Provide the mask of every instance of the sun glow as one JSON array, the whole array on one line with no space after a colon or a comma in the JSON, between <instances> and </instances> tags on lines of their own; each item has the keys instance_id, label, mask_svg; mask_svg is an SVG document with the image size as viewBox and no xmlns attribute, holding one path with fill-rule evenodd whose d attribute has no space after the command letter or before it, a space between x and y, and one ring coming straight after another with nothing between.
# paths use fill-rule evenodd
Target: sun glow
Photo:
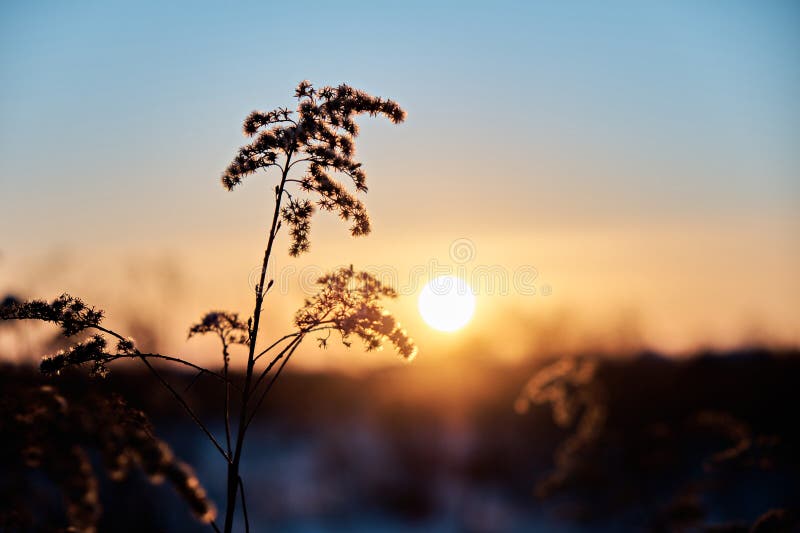
<instances>
[{"instance_id":1,"label":"sun glow","mask_svg":"<svg viewBox=\"0 0 800 533\"><path fill-rule=\"evenodd\" d=\"M469 322L475 312L475 295L465 280L455 276L440 276L429 281L420 293L418 304L420 313L425 322L434 329L447 332L452 332L462 328Z\"/></svg>"}]
</instances>

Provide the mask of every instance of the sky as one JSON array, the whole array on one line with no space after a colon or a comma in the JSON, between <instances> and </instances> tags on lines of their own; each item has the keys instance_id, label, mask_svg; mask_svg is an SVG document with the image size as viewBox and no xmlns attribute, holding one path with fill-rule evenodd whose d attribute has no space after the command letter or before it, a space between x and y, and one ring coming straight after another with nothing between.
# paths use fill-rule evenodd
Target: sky
<instances>
[{"instance_id":1,"label":"sky","mask_svg":"<svg viewBox=\"0 0 800 533\"><path fill-rule=\"evenodd\" d=\"M401 126L364 117L356 150L369 175L370 193L364 198L375 227L369 237L354 240L334 217L318 216L312 228L312 252L295 260L278 254L274 275L285 282L272 296L270 334L281 335L316 273L347 263L379 271L397 284L402 296L390 305L430 358L481 348L506 359L539 350L630 349L646 346L678 355L696 348L759 342L788 345L800 344L800 100L800 5L793 1L557 2L304 2L301 7L283 2L4 2L0 8L0 291L47 298L68 290L102 306L120 326L151 333L172 350L204 352L203 342L184 343L189 323L211 307L250 312L252 270L260 264L275 175L255 177L234 193L222 190L218 177L242 143L241 122L250 111L291 105L294 85L307 78L317 85L345 83L397 101L409 114ZM415 299L427 278L439 267L469 279L477 294L477 315L464 330L449 335L432 331L418 316ZM300 363L312 366L367 364L393 357L307 350Z\"/></svg>"}]
</instances>

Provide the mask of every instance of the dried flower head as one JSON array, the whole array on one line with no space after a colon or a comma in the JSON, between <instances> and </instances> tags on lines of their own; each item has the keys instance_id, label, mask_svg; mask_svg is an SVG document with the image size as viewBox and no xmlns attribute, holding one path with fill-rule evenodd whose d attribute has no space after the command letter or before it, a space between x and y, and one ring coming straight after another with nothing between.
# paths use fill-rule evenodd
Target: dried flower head
<instances>
[{"instance_id":1,"label":"dried flower head","mask_svg":"<svg viewBox=\"0 0 800 533\"><path fill-rule=\"evenodd\" d=\"M367 192L366 175L360 162L355 160L355 137L359 134L355 117L362 114L373 116L383 115L396 124L404 121L406 114L395 101L376 97L346 85L315 89L309 81L302 81L295 90L296 111L280 108L267 112L254 111L245 119L243 131L252 141L241 148L222 176L222 184L229 190L240 184L243 178L260 170L274 166L282 169L284 181L294 163L303 162L306 166L305 174L300 181L301 190L316 196L316 205L321 209L336 212L342 219L351 223L350 232L355 236L368 234L370 230L370 221L363 203L331 174L338 173L351 180L357 192ZM290 254L296 256L308 249L309 222L313 209L309 200L293 200L281 211L282 219L292 228Z\"/></svg>"},{"instance_id":2,"label":"dried flower head","mask_svg":"<svg viewBox=\"0 0 800 533\"><path fill-rule=\"evenodd\" d=\"M100 335L94 335L87 340L83 342L76 343L66 350L62 350L55 354L50 356L45 356L40 363L40 369L43 374L57 374L63 369L70 366L80 366L89 363L92 365L91 369L92 375L103 376L107 375L107 369L106 364L114 357L105 351L107 344L105 338Z\"/></svg>"},{"instance_id":3,"label":"dried flower head","mask_svg":"<svg viewBox=\"0 0 800 533\"><path fill-rule=\"evenodd\" d=\"M550 404L554 421L558 426L566 428L572 427L573 432L559 447L555 453L556 470L540 482L537 487L537 495L545 496L562 487L579 471L583 454L597 442L605 426L607 415L607 408L604 390L596 381L597 362L576 357L562 359L538 371L528 382L515 402L515 409L521 414L527 412L531 403L539 405Z\"/></svg>"},{"instance_id":4,"label":"dried flower head","mask_svg":"<svg viewBox=\"0 0 800 533\"><path fill-rule=\"evenodd\" d=\"M297 256L301 253L309 249L310 244L308 236L310 229L310 219L314 212L314 205L309 201L304 199L298 200L291 198L288 204L282 208L281 213L282 219L286 222L290 229L290 236L291 240L290 251L290 255Z\"/></svg>"},{"instance_id":5,"label":"dried flower head","mask_svg":"<svg viewBox=\"0 0 800 533\"><path fill-rule=\"evenodd\" d=\"M0 308L0 320L17 320L32 319L55 323L61 327L65 336L71 336L91 327L100 325L103 317L103 312L87 305L81 300L67 294L63 294L49 303L43 300L13 301L5 302Z\"/></svg>"},{"instance_id":6,"label":"dried flower head","mask_svg":"<svg viewBox=\"0 0 800 533\"><path fill-rule=\"evenodd\" d=\"M561 427L570 426L581 411L584 403L584 398L581 392L593 379L597 365L595 361L573 358L564 358L539 370L528 382L515 403L515 409L521 413L526 412L530 404L552 404L554 421Z\"/></svg>"},{"instance_id":7,"label":"dried flower head","mask_svg":"<svg viewBox=\"0 0 800 533\"><path fill-rule=\"evenodd\" d=\"M711 471L717 465L740 458L753 447L753 440L752 432L748 424L738 419L729 413L722 411L704 410L695 414L692 421L699 427L718 433L730 441L731 445L725 449L712 454L709 459L705 461L704 468Z\"/></svg>"},{"instance_id":8,"label":"dried flower head","mask_svg":"<svg viewBox=\"0 0 800 533\"><path fill-rule=\"evenodd\" d=\"M365 343L367 350L380 349L385 341L392 343L400 355L410 360L417 354L417 347L395 318L380 305L380 299L385 297L392 298L396 297L396 292L390 287L385 286L374 276L366 272L356 272L352 266L339 269L318 279L318 284L322 286L320 292L312 298L305 300L305 305L296 313L295 322L302 332L329 330L337 331L345 344L349 345L348 336L355 335Z\"/></svg>"},{"instance_id":9,"label":"dried flower head","mask_svg":"<svg viewBox=\"0 0 800 533\"><path fill-rule=\"evenodd\" d=\"M100 326L104 312L88 306L81 300L67 294L63 294L49 303L43 300L12 301L0 306L0 320L38 320L58 324L66 338L91 329L95 329L106 333L110 332ZM138 352L131 338L118 338L115 350L109 350L107 339L103 334L96 334L77 342L71 341L69 346L52 355L44 356L40 364L40 370L45 374L57 374L66 368L90 365L90 373L95 376L105 377L108 372L107 364L119 358L135 356Z\"/></svg>"},{"instance_id":10,"label":"dried flower head","mask_svg":"<svg viewBox=\"0 0 800 533\"><path fill-rule=\"evenodd\" d=\"M218 335L225 345L236 344L247 345L249 340L249 328L244 322L240 320L238 314L222 311L212 311L205 314L202 318L200 322L192 326L189 331L188 338L198 335L210 333Z\"/></svg>"}]
</instances>

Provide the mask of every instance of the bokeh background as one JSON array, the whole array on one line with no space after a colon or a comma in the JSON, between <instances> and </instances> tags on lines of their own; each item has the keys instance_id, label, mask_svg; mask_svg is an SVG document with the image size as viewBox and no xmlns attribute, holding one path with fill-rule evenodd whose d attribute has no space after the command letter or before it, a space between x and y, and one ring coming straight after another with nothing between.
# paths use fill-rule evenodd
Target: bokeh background
<instances>
[{"instance_id":1,"label":"bokeh background","mask_svg":"<svg viewBox=\"0 0 800 533\"><path fill-rule=\"evenodd\" d=\"M272 274L279 282L267 301L267 336L282 336L317 273L348 264L381 272L402 294L390 307L421 347L418 360L408 366L392 354L307 346L298 355L251 452L252 477L267 481L257 518L281 531L412 529L511 531L532 527L612 529L621 515L632 524L659 524L668 502L695 504L697 521L749 523L796 492L796 455L783 450L771 477L704 477L703 463L726 443L692 440L692 421L714 419L719 427L746 425L751 444L775 434L791 449L797 436L781 416L797 373L795 359L800 336L800 102L800 5L791 1L677 1L658 5L619 0L600 3L516 2L302 2L26 2L10 0L0 3L0 294L49 298L68 291L107 311L109 324L136 337L142 345L213 365L218 357L211 343L186 339L187 327L210 308L250 313L253 271L260 265L275 176L259 175L231 194L223 190L218 177L242 142L241 121L250 111L292 104L293 87L304 78L318 85L345 83L398 101L409 113L403 126L363 118L356 150L370 177L366 201L375 229L367 238L352 239L334 217L318 214L312 230L312 251L294 260L279 253ZM535 503L535 488L557 464L554 453L576 426L558 427L545 404L524 415L514 412L514 402L537 369L571 356L584 356L617 369L597 378L601 389L619 386L621 398L605 399L621 417L638 402L653 408L610 425L609 455L616 437L642 451L641 428L687 443L681 470L655 482L647 512L623 505L594 525L580 525L585 502L603 506L585 477L560 503ZM447 334L432 330L419 319L415 298L428 278L445 273L466 276L477 293L477 315L463 331ZM53 330L22 324L0 330L2 358L14 364L37 361ZM211 486L219 472L204 470L205 450L169 412L161 412L157 425ZM641 494L643 471L630 457L596 458L596 463L621 475L622 494ZM753 487L709 502L710 485L726 485ZM165 509L152 501L154 523L176 528L185 516L176 502L176 521L157 522ZM132 389L135 404L165 409ZM320 467L333 485L319 493ZM681 376L657 380L666 367ZM355 480L348 490L339 468ZM745 376L761 373L762 379L743 384Z\"/></svg>"}]
</instances>

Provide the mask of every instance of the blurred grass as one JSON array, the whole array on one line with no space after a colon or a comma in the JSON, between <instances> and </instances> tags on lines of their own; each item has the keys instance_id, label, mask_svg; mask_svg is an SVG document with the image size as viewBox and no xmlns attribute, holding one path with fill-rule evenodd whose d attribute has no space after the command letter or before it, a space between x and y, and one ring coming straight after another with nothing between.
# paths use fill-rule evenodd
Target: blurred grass
<instances>
[{"instance_id":1,"label":"blurred grass","mask_svg":"<svg viewBox=\"0 0 800 533\"><path fill-rule=\"evenodd\" d=\"M360 376L287 371L264 407L245 452L244 465L251 516L257 531L429 530L434 531L522 531L534 528L561 530L673 530L685 527L747 527L772 508L793 508L800 499L800 436L795 407L800 375L799 352L752 349L720 353L699 353L679 361L648 352L625 358L598 357L595 376L582 392L605 407L607 416L596 434L576 450L564 449L576 427L555 425L548 405L534 405L524 416L514 412L514 403L529 378L553 360L540 359L518 364L499 364L484 356L464 357L457 365L419 360L413 365L372 371ZM191 464L218 503L224 474L201 436L163 390L135 367L118 368L105 380L90 380L78 373L69 373L51 382L60 387L90 387L120 391L130 403L149 413L159 433ZM123 484L103 482L103 530L133 531L148 527L192 531L196 529L172 496L135 478ZM199 379L192 387L191 402L212 427L221 428L221 392L212 380ZM0 384L46 381L31 368L5 365L0 373ZM560 481L536 497L536 488L556 474ZM174 383L189 385L192 375L171 374ZM13 490L4 479L3 490Z\"/></svg>"}]
</instances>

